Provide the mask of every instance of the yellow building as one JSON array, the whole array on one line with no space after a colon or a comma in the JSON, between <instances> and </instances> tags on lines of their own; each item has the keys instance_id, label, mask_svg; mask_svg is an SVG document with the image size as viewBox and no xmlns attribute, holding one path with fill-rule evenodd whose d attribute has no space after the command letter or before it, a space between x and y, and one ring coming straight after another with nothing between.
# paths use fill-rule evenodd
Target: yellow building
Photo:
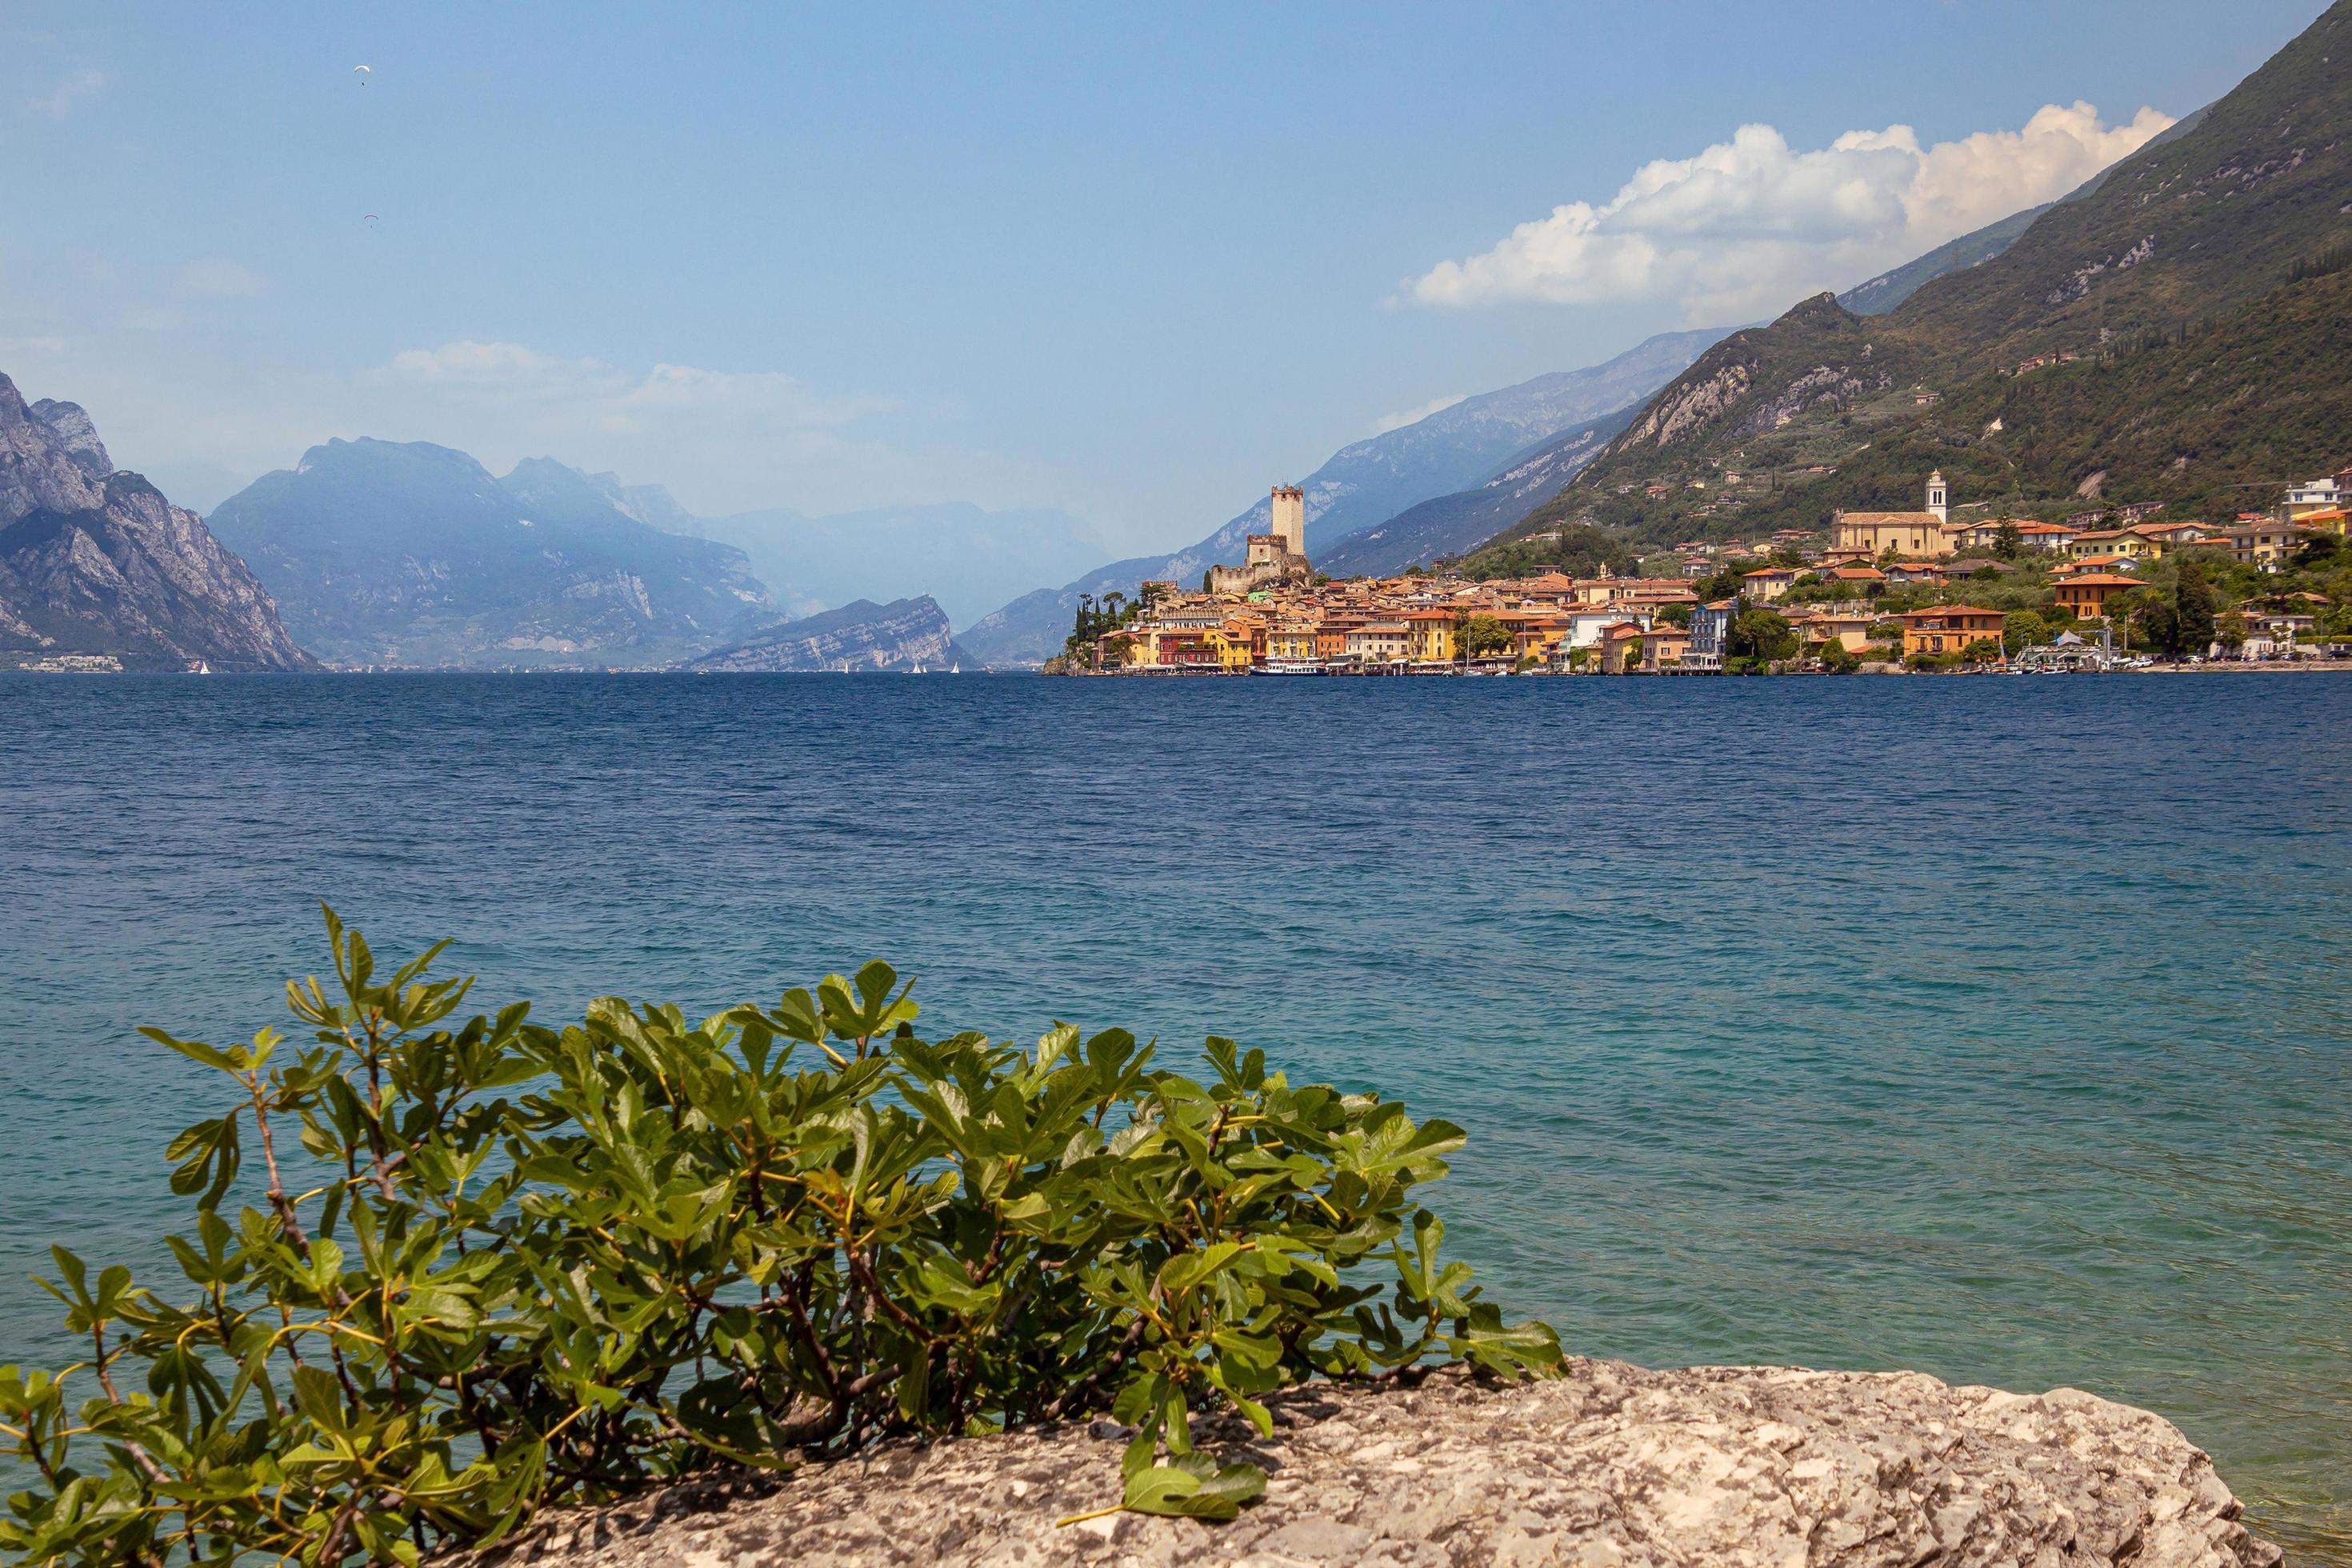
<instances>
[{"instance_id":1,"label":"yellow building","mask_svg":"<svg viewBox=\"0 0 2352 1568\"><path fill-rule=\"evenodd\" d=\"M1316 622L1278 622L1266 635L1269 658L1286 660L1312 660L1318 657L1318 626Z\"/></svg>"},{"instance_id":2,"label":"yellow building","mask_svg":"<svg viewBox=\"0 0 2352 1568\"><path fill-rule=\"evenodd\" d=\"M2068 555L2076 560L2119 557L2127 560L2158 559L2163 552L2162 544L2132 529L2090 531L2079 534L2068 547Z\"/></svg>"},{"instance_id":3,"label":"yellow building","mask_svg":"<svg viewBox=\"0 0 2352 1568\"><path fill-rule=\"evenodd\" d=\"M1417 663L1453 663L1459 658L1454 615L1450 611L1428 610L1414 612L1406 617L1410 659Z\"/></svg>"},{"instance_id":4,"label":"yellow building","mask_svg":"<svg viewBox=\"0 0 2352 1568\"><path fill-rule=\"evenodd\" d=\"M1229 625L1208 630L1205 641L1214 654L1219 668L1228 673L1245 673L1251 667L1251 639L1245 629Z\"/></svg>"},{"instance_id":5,"label":"yellow building","mask_svg":"<svg viewBox=\"0 0 2352 1568\"><path fill-rule=\"evenodd\" d=\"M1940 470L1930 476L1927 489L1927 505L1924 510L1905 512L1838 511L1833 515L1830 542L1832 552L1877 557L1890 551L1906 558L1931 558L1951 553L1956 546L1949 521L1948 489Z\"/></svg>"},{"instance_id":6,"label":"yellow building","mask_svg":"<svg viewBox=\"0 0 2352 1568\"><path fill-rule=\"evenodd\" d=\"M2301 525L2248 518L2233 528L2220 531L2209 543L2229 548L2236 561L2273 571L2297 550L2307 536Z\"/></svg>"}]
</instances>

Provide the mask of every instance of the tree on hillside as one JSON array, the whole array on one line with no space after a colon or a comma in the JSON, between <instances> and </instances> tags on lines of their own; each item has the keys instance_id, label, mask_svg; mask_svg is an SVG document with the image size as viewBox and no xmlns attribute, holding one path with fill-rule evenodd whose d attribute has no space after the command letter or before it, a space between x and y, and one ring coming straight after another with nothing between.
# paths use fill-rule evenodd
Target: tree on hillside
<instances>
[{"instance_id":1,"label":"tree on hillside","mask_svg":"<svg viewBox=\"0 0 2352 1568\"><path fill-rule=\"evenodd\" d=\"M2028 610L2009 612L2003 618L2001 642L2006 652L2012 655L2026 647L2042 645L2051 641L2053 635L2050 626L2041 614Z\"/></svg>"},{"instance_id":2,"label":"tree on hillside","mask_svg":"<svg viewBox=\"0 0 2352 1568\"><path fill-rule=\"evenodd\" d=\"M2177 642L2181 651L2202 654L2215 642L2219 598L2200 563L2191 561L2180 565L2175 587L2174 601Z\"/></svg>"},{"instance_id":3,"label":"tree on hillside","mask_svg":"<svg viewBox=\"0 0 2352 1568\"><path fill-rule=\"evenodd\" d=\"M1693 619L1694 606L1687 604L1672 604L1660 608L1655 617L1658 624L1679 628L1688 628Z\"/></svg>"},{"instance_id":4,"label":"tree on hillside","mask_svg":"<svg viewBox=\"0 0 2352 1568\"><path fill-rule=\"evenodd\" d=\"M2343 537L2330 532L2321 531L2313 534L2299 546L2291 563L2298 570L2332 567L2345 552L2346 542Z\"/></svg>"},{"instance_id":5,"label":"tree on hillside","mask_svg":"<svg viewBox=\"0 0 2352 1568\"><path fill-rule=\"evenodd\" d=\"M1824 643L1820 652L1821 664L1825 672L1835 674L1852 673L1859 668L1862 661L1858 655L1848 648L1842 640L1833 637Z\"/></svg>"},{"instance_id":6,"label":"tree on hillside","mask_svg":"<svg viewBox=\"0 0 2352 1568\"><path fill-rule=\"evenodd\" d=\"M1733 619L1728 629L1727 651L1731 657L1769 663L1795 657L1800 646L1798 636L1782 616L1765 608L1744 610Z\"/></svg>"},{"instance_id":7,"label":"tree on hillside","mask_svg":"<svg viewBox=\"0 0 2352 1568\"><path fill-rule=\"evenodd\" d=\"M1097 601L1093 595L1081 595L1076 611L1073 632L1066 638L1064 656L1091 664L1096 643L1103 636L1134 621L1150 601L1143 596L1130 603L1122 593L1112 591Z\"/></svg>"},{"instance_id":8,"label":"tree on hillside","mask_svg":"<svg viewBox=\"0 0 2352 1568\"><path fill-rule=\"evenodd\" d=\"M2022 552L2023 542L2021 531L2013 521L2003 521L1997 530L1993 548L1997 557L2005 561L2017 559Z\"/></svg>"},{"instance_id":9,"label":"tree on hillside","mask_svg":"<svg viewBox=\"0 0 2352 1568\"><path fill-rule=\"evenodd\" d=\"M1701 602L1711 602L1738 595L1744 589L1744 581L1740 573L1734 568L1726 567L1695 584L1694 587Z\"/></svg>"},{"instance_id":10,"label":"tree on hillside","mask_svg":"<svg viewBox=\"0 0 2352 1568\"><path fill-rule=\"evenodd\" d=\"M1961 661L1970 664L1989 664L1998 662L2002 657L2002 643L1999 640L1989 637L1972 639L1961 651Z\"/></svg>"}]
</instances>

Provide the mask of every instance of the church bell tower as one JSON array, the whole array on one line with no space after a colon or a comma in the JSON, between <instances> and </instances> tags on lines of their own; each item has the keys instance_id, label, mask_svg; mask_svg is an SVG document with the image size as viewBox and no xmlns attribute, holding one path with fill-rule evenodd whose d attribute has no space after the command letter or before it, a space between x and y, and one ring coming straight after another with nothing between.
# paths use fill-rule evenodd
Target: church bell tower
<instances>
[{"instance_id":1,"label":"church bell tower","mask_svg":"<svg viewBox=\"0 0 2352 1568\"><path fill-rule=\"evenodd\" d=\"M1946 479L1939 469L1931 473L1927 482L1925 510L1935 517L1939 524L1948 524L1949 513L1948 489Z\"/></svg>"}]
</instances>

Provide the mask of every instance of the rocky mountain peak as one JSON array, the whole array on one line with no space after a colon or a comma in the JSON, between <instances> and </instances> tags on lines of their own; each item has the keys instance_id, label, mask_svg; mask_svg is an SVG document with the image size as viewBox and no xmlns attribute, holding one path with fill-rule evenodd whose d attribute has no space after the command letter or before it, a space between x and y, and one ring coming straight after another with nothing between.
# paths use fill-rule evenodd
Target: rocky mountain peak
<instances>
[{"instance_id":1,"label":"rocky mountain peak","mask_svg":"<svg viewBox=\"0 0 2352 1568\"><path fill-rule=\"evenodd\" d=\"M271 599L239 558L224 549L197 514L173 505L139 474L116 471L86 411L75 404L45 399L28 406L12 382L0 374L0 666L37 664L63 656L98 657L132 669L281 669L308 668L311 662L287 635Z\"/></svg>"},{"instance_id":2,"label":"rocky mountain peak","mask_svg":"<svg viewBox=\"0 0 2352 1568\"><path fill-rule=\"evenodd\" d=\"M36 416L10 379L0 374L0 528L36 511L81 511L102 504L104 474L93 475L84 461L57 435L47 419ZM43 407L73 407L45 403ZM96 446L94 429L89 439Z\"/></svg>"},{"instance_id":3,"label":"rocky mountain peak","mask_svg":"<svg viewBox=\"0 0 2352 1568\"><path fill-rule=\"evenodd\" d=\"M46 426L59 448L90 478L102 482L116 470L88 412L79 404L44 398L28 405L29 416Z\"/></svg>"}]
</instances>

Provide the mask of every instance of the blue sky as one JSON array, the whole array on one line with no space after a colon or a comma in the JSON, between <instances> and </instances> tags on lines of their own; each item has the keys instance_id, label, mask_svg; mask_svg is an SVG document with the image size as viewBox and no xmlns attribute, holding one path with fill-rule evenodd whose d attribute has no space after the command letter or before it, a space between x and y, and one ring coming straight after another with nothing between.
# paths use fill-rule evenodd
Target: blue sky
<instances>
[{"instance_id":1,"label":"blue sky","mask_svg":"<svg viewBox=\"0 0 2352 1568\"><path fill-rule=\"evenodd\" d=\"M1065 508L1094 523L1112 553L1189 542L1264 490L1411 409L1607 357L1658 329L1771 315L1813 287L1845 287L2014 197L2013 205L2226 90L2319 14L2321 0L1762 0L1547 5L923 7L114 4L0 8L0 365L26 392L89 405L118 458L202 506L332 435L445 440L503 466L536 453L668 485L697 510L851 508L936 499Z\"/></svg>"}]
</instances>

